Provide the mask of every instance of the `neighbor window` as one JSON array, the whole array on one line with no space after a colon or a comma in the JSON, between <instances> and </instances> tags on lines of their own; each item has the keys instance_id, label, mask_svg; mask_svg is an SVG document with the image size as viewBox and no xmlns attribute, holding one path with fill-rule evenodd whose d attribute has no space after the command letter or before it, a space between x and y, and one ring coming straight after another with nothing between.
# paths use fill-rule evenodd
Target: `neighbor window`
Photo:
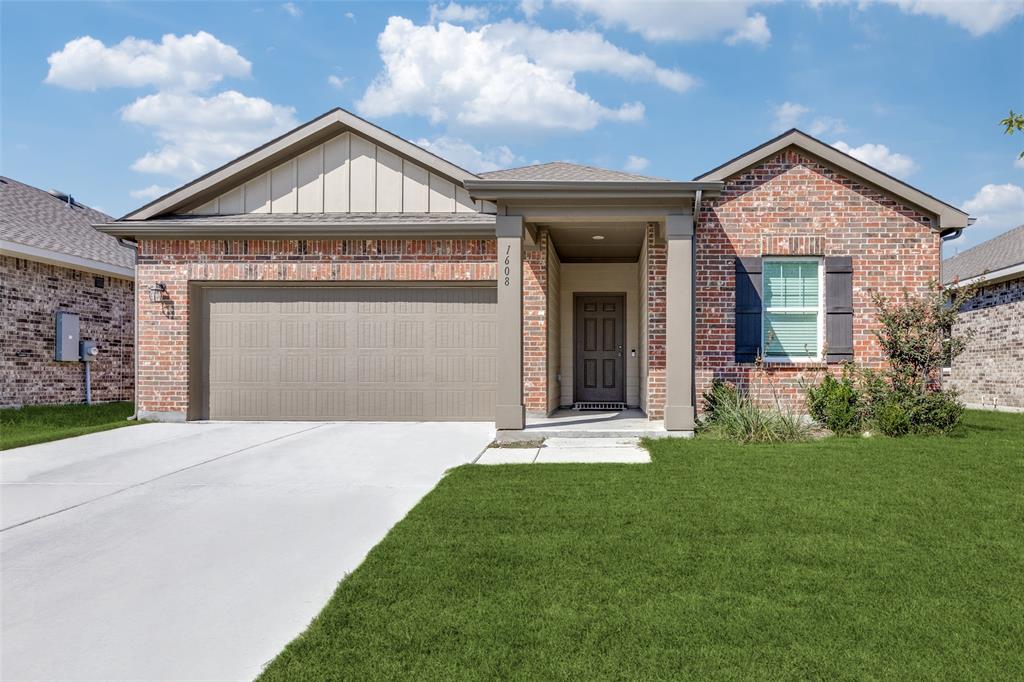
<instances>
[{"instance_id":1,"label":"neighbor window","mask_svg":"<svg viewBox=\"0 0 1024 682\"><path fill-rule=\"evenodd\" d=\"M819 258L766 258L763 262L763 287L762 346L766 360L788 361L793 360L818 360L821 356L823 317L822 313L823 301L822 266Z\"/></svg>"}]
</instances>

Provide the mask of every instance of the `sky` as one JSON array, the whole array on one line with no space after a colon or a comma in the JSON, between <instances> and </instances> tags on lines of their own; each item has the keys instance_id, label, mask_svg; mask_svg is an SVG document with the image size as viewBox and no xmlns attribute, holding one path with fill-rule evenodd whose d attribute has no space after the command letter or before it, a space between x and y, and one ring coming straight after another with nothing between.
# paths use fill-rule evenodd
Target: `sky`
<instances>
[{"instance_id":1,"label":"sky","mask_svg":"<svg viewBox=\"0 0 1024 682\"><path fill-rule=\"evenodd\" d=\"M5 2L0 5L0 173L42 188L56 188L117 217L333 107L341 106L474 172L560 159L676 180L688 180L795 126L971 214L978 222L946 246L947 257L1024 222L1024 134L1006 135L999 122L1011 108L1024 109L1024 0L752 0L648 3L641 0L527 0L489 3L337 2Z\"/></svg>"}]
</instances>

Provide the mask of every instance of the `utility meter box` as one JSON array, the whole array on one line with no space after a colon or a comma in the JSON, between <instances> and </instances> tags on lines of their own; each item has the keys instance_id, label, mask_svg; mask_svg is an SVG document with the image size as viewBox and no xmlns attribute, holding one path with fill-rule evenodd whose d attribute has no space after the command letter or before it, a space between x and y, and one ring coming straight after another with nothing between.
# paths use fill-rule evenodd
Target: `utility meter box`
<instances>
[{"instance_id":1,"label":"utility meter box","mask_svg":"<svg viewBox=\"0 0 1024 682\"><path fill-rule=\"evenodd\" d=\"M78 313L62 312L56 312L55 355L55 361L76 362L80 360L80 322Z\"/></svg>"},{"instance_id":2,"label":"utility meter box","mask_svg":"<svg viewBox=\"0 0 1024 682\"><path fill-rule=\"evenodd\" d=\"M86 362L91 362L95 360L98 355L99 351L95 341L90 341L82 340L80 344L81 361Z\"/></svg>"}]
</instances>

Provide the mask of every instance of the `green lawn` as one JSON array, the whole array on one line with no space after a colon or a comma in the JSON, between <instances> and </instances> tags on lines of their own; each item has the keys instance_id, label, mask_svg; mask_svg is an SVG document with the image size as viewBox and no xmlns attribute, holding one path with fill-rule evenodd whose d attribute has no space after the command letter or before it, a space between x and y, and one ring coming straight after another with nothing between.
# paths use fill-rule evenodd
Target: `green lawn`
<instances>
[{"instance_id":1,"label":"green lawn","mask_svg":"<svg viewBox=\"0 0 1024 682\"><path fill-rule=\"evenodd\" d=\"M46 406L27 406L19 409L0 409L0 450L56 440L84 434L138 424L138 421L126 421L135 411L131 402L118 402L92 405L79 404Z\"/></svg>"},{"instance_id":2,"label":"green lawn","mask_svg":"<svg viewBox=\"0 0 1024 682\"><path fill-rule=\"evenodd\" d=\"M453 471L408 515L343 583L310 628L269 665L261 680L548 680L807 679L1022 679L1024 668L1024 416L971 411L964 434L953 438L837 439L785 446L741 446L707 440L654 442L652 465L465 466Z\"/></svg>"}]
</instances>

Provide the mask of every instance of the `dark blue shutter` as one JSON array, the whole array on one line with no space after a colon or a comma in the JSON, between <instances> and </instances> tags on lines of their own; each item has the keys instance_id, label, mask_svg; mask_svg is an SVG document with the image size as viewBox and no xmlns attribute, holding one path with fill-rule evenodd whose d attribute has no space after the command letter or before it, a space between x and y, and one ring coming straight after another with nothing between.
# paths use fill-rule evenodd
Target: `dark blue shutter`
<instances>
[{"instance_id":1,"label":"dark blue shutter","mask_svg":"<svg viewBox=\"0 0 1024 682\"><path fill-rule=\"evenodd\" d=\"M735 362L740 363L747 363L755 361L760 352L761 338L762 294L762 258L736 258L735 309Z\"/></svg>"},{"instance_id":2,"label":"dark blue shutter","mask_svg":"<svg viewBox=\"0 0 1024 682\"><path fill-rule=\"evenodd\" d=\"M851 257L825 257L825 297L827 362L853 361L853 301L852 286L853 270Z\"/></svg>"}]
</instances>

